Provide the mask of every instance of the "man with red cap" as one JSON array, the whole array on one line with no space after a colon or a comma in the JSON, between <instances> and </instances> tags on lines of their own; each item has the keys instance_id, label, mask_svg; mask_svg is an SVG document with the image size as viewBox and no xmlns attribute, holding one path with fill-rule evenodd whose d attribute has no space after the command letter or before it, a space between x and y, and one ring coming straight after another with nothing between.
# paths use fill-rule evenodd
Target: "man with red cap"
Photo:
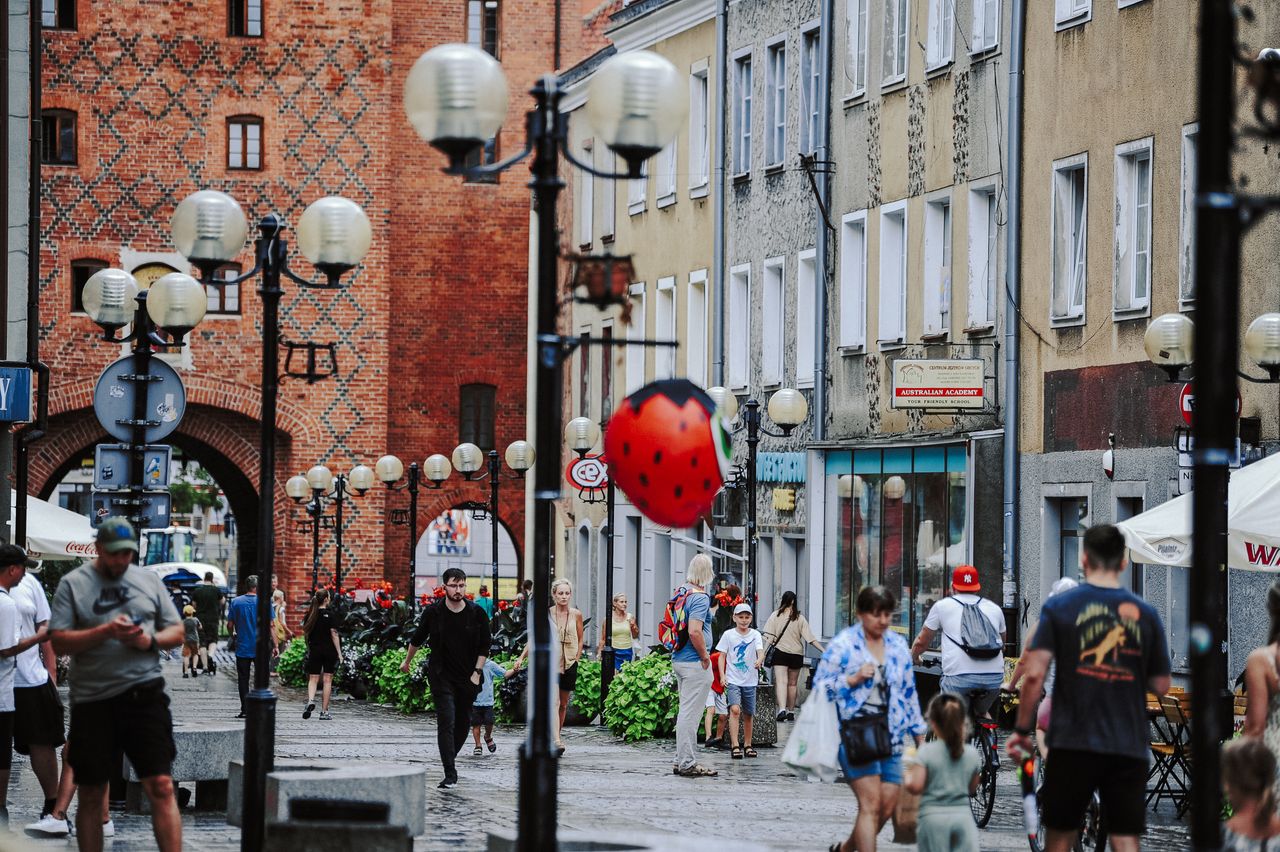
<instances>
[{"instance_id":1,"label":"man with red cap","mask_svg":"<svg viewBox=\"0 0 1280 852\"><path fill-rule=\"evenodd\" d=\"M996 699L1004 674L1003 648L1006 630L1005 616L999 606L980 595L981 587L977 569L971 565L961 565L954 569L950 595L935 603L926 616L924 625L911 648L913 659L919 664L921 656L932 644L936 635L941 633L942 690L964 696L977 716L985 716Z\"/></svg>"}]
</instances>

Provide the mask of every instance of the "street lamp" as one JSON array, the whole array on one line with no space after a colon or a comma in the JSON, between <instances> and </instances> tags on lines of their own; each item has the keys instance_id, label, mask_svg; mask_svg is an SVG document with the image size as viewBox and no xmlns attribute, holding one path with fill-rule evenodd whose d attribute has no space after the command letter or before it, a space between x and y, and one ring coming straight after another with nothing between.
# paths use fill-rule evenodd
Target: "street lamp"
<instances>
[{"instance_id":1,"label":"street lamp","mask_svg":"<svg viewBox=\"0 0 1280 852\"><path fill-rule=\"evenodd\" d=\"M407 115L418 135L449 157L448 174L475 177L498 174L533 154L531 186L537 213L537 349L533 377L537 460L534 491L533 601L531 677L533 696L527 740L520 752L518 843L522 852L556 847L556 768L551 749L551 623L537 610L549 601L555 502L561 495L561 462L562 364L569 347L558 329L558 231L555 216L557 198L564 185L559 173L561 155L584 173L612 180L640 178L643 164L675 137L688 112L688 94L683 77L671 62L649 51L633 51L612 56L597 69L587 91L586 111L597 137L627 162L626 174L603 173L574 158L568 144L568 117L559 110L564 91L556 75L544 75L531 90L535 106L527 113L525 148L505 161L467 168L465 158L499 130L506 113L506 81L499 64L476 47L453 44L432 48L417 60L406 79L404 101Z\"/></svg>"},{"instance_id":2,"label":"street lamp","mask_svg":"<svg viewBox=\"0 0 1280 852\"><path fill-rule=\"evenodd\" d=\"M325 280L315 282L301 277L289 269L287 243L283 238L284 220L270 212L259 221L254 266L248 273L229 279L218 279L216 270L242 252L248 232L247 216L231 196L214 190L200 190L184 198L175 209L170 227L175 248L201 272L201 285L223 287L261 275L262 320L261 431L259 458L259 528L257 532L256 568L261 586L269 590L273 572L274 543L275 443L279 374L281 276L307 287L329 289L341 288L341 277L360 263L370 246L372 231L369 220L357 203L338 197L323 198L308 207L299 220L299 248ZM269 681L271 614L270 595L258 595L254 685L247 698L241 850L256 852L262 848L265 832L266 777L274 762L274 720L276 700ZM315 381L318 376L310 369L304 374L289 374ZM313 351L316 344L289 344Z\"/></svg>"},{"instance_id":3,"label":"street lamp","mask_svg":"<svg viewBox=\"0 0 1280 852\"><path fill-rule=\"evenodd\" d=\"M740 465L736 470L735 481L745 477L747 488L748 513L747 524L747 571L745 599L752 603L753 614L758 601L757 578L757 449L762 434L774 437L785 437L807 419L808 403L800 392L791 388L781 388L770 397L767 405L768 417L779 427L777 432L763 426L759 403L754 397L745 401L743 419L731 427L734 433L745 429L748 456L744 472ZM735 395L726 388L716 386L707 391L717 405L724 421L733 422L738 412L738 405Z\"/></svg>"},{"instance_id":4,"label":"street lamp","mask_svg":"<svg viewBox=\"0 0 1280 852\"><path fill-rule=\"evenodd\" d=\"M319 587L319 531L324 513L324 500L333 501L335 508L334 520L336 555L334 582L335 590L341 589L342 571L343 505L348 499L348 485L357 495L362 496L374 485L375 475L373 470L362 464L356 464L348 474L335 476L328 467L318 464L309 469L306 474L292 477L286 482L286 494L296 502L300 503L310 497L305 509L312 519L313 544L312 593Z\"/></svg>"}]
</instances>

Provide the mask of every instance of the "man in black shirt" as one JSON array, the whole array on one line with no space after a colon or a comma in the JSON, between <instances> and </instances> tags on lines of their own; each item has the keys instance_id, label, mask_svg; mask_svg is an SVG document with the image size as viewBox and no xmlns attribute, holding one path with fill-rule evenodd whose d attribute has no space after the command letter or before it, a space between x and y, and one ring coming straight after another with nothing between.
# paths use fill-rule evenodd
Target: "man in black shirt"
<instances>
[{"instance_id":1,"label":"man in black shirt","mask_svg":"<svg viewBox=\"0 0 1280 852\"><path fill-rule=\"evenodd\" d=\"M490 648L491 639L488 619L481 608L466 598L466 575L460 568L448 568L442 577L446 593L444 597L423 609L408 648L402 671L409 673L415 653L426 643L431 648L426 673L437 712L437 741L445 776L438 786L445 790L457 786L456 755L465 744L470 725L470 708L481 688L484 667Z\"/></svg>"}]
</instances>

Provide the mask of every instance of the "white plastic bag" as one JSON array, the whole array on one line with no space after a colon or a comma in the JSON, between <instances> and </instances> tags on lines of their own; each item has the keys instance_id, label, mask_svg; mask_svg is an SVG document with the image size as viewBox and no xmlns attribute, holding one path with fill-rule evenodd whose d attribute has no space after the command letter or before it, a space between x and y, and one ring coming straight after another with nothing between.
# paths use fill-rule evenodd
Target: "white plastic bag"
<instances>
[{"instance_id":1,"label":"white plastic bag","mask_svg":"<svg viewBox=\"0 0 1280 852\"><path fill-rule=\"evenodd\" d=\"M835 705L827 696L825 689L818 689L811 692L803 705L783 753L782 761L808 781L830 783L841 773L838 756L840 745L839 723Z\"/></svg>"}]
</instances>

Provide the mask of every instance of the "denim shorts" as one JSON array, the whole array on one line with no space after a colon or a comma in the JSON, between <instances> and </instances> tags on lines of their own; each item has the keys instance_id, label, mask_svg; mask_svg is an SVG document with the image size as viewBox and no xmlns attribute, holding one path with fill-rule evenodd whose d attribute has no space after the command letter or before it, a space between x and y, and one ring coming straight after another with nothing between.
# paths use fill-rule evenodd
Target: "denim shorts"
<instances>
[{"instance_id":1,"label":"denim shorts","mask_svg":"<svg viewBox=\"0 0 1280 852\"><path fill-rule=\"evenodd\" d=\"M725 687L725 693L727 704L731 707L736 705L740 706L743 714L754 717L756 709L756 686L743 686L727 683Z\"/></svg>"},{"instance_id":2,"label":"denim shorts","mask_svg":"<svg viewBox=\"0 0 1280 852\"><path fill-rule=\"evenodd\" d=\"M839 762L846 780L851 781L864 777L878 775L882 783L899 785L903 783L904 773L901 755L896 754L884 759L857 766L853 766L848 763L843 746L839 749Z\"/></svg>"}]
</instances>

